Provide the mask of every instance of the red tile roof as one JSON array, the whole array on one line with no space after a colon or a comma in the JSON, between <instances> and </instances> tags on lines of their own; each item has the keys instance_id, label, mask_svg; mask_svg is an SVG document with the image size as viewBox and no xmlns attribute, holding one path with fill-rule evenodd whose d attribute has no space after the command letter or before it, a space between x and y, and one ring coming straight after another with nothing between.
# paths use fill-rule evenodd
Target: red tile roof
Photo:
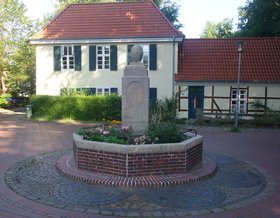
<instances>
[{"instance_id":1,"label":"red tile roof","mask_svg":"<svg viewBox=\"0 0 280 218\"><path fill-rule=\"evenodd\" d=\"M183 34L177 30L172 25L155 5L151 0L145 0L143 1L134 2L112 3L77 4L71 4L60 14L55 18L40 32L33 37L33 39L81 39L104 38L117 38L140 37L162 37L183 36Z\"/></svg>"},{"instance_id":2,"label":"red tile roof","mask_svg":"<svg viewBox=\"0 0 280 218\"><path fill-rule=\"evenodd\" d=\"M243 49L241 63L241 81L246 82L280 82L280 38L235 38L231 39L185 39L182 47L179 53L179 70L176 76L176 81L194 81L225 82L236 81L237 79L238 65L238 55L236 42L241 41L245 42Z\"/></svg>"}]
</instances>

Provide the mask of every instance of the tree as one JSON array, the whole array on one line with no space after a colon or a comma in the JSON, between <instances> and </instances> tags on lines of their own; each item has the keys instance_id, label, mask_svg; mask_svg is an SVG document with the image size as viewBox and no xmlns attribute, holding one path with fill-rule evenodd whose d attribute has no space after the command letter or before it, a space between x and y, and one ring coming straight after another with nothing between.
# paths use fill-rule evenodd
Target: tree
<instances>
[{"instance_id":1,"label":"tree","mask_svg":"<svg viewBox=\"0 0 280 218\"><path fill-rule=\"evenodd\" d=\"M177 1L169 0L153 0L156 5L160 8L163 13L172 24L178 29L182 27L182 25L179 21L178 19L180 6L175 2ZM57 0L54 4L56 11L56 13L58 13L62 11L68 5L72 3L90 3L109 2L115 2L115 0ZM127 2L131 1L133 0L124 0L122 1Z\"/></svg>"},{"instance_id":2,"label":"tree","mask_svg":"<svg viewBox=\"0 0 280 218\"><path fill-rule=\"evenodd\" d=\"M280 0L248 0L245 6L239 8L239 24L238 22L239 35L245 37L265 37L280 36Z\"/></svg>"},{"instance_id":3,"label":"tree","mask_svg":"<svg viewBox=\"0 0 280 218\"><path fill-rule=\"evenodd\" d=\"M222 21L217 23L208 21L207 22L203 31L201 35L199 36L202 38L229 38L233 36L233 23L232 25L233 20L228 18L226 18Z\"/></svg>"},{"instance_id":4,"label":"tree","mask_svg":"<svg viewBox=\"0 0 280 218\"><path fill-rule=\"evenodd\" d=\"M31 20L25 15L26 11L24 4L18 0L0 0L0 15L1 13L0 22L0 75L1 81L0 90L0 94L12 91L13 88L20 85L20 83L25 82L29 78L28 75L31 71L31 69L35 72L34 65L35 67L34 61L29 61L30 57L35 59L34 51L33 53L28 53L22 52L26 49L27 43L27 39L31 36L33 27ZM20 54L21 61L26 64L24 69L18 60ZM27 65L29 69L27 71ZM10 85L13 83L15 85Z\"/></svg>"},{"instance_id":5,"label":"tree","mask_svg":"<svg viewBox=\"0 0 280 218\"><path fill-rule=\"evenodd\" d=\"M161 2L160 6L159 6L164 15L166 16L169 21L173 24L176 29L179 29L184 26L180 23L178 19L180 6L174 1L169 0L165 0ZM157 1L155 0L154 0L155 2Z\"/></svg>"}]
</instances>

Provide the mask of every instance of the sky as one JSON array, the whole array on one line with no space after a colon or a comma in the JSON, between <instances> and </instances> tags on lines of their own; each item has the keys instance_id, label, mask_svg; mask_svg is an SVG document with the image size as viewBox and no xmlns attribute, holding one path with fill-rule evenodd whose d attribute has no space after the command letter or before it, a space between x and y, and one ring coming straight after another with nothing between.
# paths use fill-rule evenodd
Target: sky
<instances>
[{"instance_id":1,"label":"sky","mask_svg":"<svg viewBox=\"0 0 280 218\"><path fill-rule=\"evenodd\" d=\"M202 32L204 28L207 21L217 22L221 21L225 18L234 18L233 24L236 24L238 21L238 12L237 8L240 6L244 6L247 0L178 0L178 4L181 5L180 9L180 13L179 20L184 26L181 30L186 36L188 38L199 38L199 36ZM23 2L26 6L28 10L27 15L34 19L43 17L43 15L54 10L53 7L53 0L23 0Z\"/></svg>"}]
</instances>

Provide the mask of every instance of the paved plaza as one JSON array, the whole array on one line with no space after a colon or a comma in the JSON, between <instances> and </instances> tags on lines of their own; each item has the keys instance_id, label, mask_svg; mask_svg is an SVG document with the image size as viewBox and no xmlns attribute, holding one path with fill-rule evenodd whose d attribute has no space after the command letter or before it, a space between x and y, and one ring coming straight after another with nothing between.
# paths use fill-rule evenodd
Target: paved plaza
<instances>
[{"instance_id":1,"label":"paved plaza","mask_svg":"<svg viewBox=\"0 0 280 218\"><path fill-rule=\"evenodd\" d=\"M24 113L5 110L0 109L0 173L1 177L0 188L0 217L280 217L280 192L279 188L280 176L279 170L280 162L280 142L278 138L280 129L261 129L257 130L249 129L244 130L240 133L232 133L225 129L217 128L197 128L198 133L204 136L205 157L216 161L218 168L216 175L209 179L193 183L176 186L163 187L133 188L104 186L84 183L67 178L58 173L55 167L55 163L60 157L71 152L72 146L72 133L81 125L50 122L29 121Z\"/></svg>"}]
</instances>

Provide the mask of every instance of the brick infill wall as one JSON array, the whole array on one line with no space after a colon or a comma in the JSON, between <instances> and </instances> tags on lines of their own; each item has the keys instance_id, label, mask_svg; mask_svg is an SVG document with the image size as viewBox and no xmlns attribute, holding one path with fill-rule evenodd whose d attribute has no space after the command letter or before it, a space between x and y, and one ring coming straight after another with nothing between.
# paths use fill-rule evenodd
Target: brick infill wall
<instances>
[{"instance_id":1,"label":"brick infill wall","mask_svg":"<svg viewBox=\"0 0 280 218\"><path fill-rule=\"evenodd\" d=\"M76 141L74 137L73 151L76 164L78 169L83 170L126 177L152 176L153 175L163 175L185 173L192 168L201 162L202 158L202 139L192 140L189 145L187 140L181 143L177 143L165 145L152 145L144 146L142 145L134 146L108 145L111 146L117 146L112 149L105 143L96 144L98 142L83 142L86 140L78 140L76 135Z\"/></svg>"}]
</instances>

